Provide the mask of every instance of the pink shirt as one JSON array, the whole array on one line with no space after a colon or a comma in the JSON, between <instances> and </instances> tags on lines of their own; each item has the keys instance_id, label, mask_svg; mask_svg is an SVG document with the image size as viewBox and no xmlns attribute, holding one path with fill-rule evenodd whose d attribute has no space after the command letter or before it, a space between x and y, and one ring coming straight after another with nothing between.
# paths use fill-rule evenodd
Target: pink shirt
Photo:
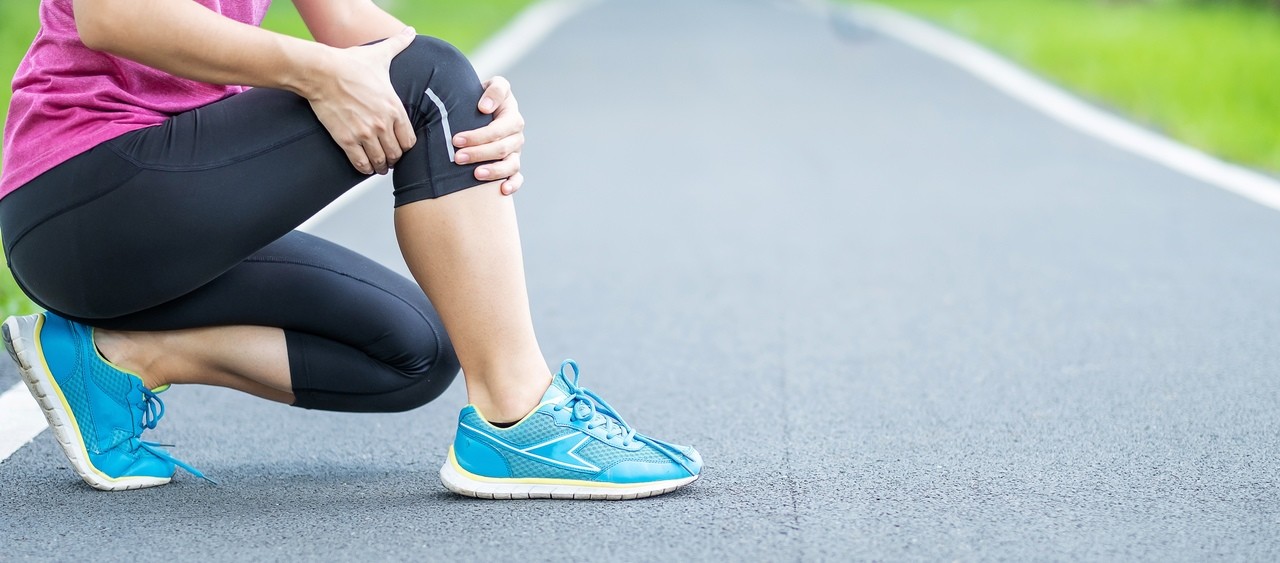
<instances>
[{"instance_id":1,"label":"pink shirt","mask_svg":"<svg viewBox=\"0 0 1280 563\"><path fill-rule=\"evenodd\" d=\"M41 28L12 80L13 94L5 127L3 150L3 175L0 179L0 198L53 167L105 141L134 130L158 124L170 116L208 104L243 91L244 87L214 85L180 78L126 59L87 48L78 37L72 9L72 0L41 0L39 12ZM246 24L260 25L271 0L193 0L218 13Z\"/></svg>"}]
</instances>

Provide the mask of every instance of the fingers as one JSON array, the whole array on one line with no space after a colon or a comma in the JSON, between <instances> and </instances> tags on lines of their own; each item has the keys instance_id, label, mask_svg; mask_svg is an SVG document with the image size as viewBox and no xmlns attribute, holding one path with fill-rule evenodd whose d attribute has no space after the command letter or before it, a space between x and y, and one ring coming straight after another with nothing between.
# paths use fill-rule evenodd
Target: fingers
<instances>
[{"instance_id":1,"label":"fingers","mask_svg":"<svg viewBox=\"0 0 1280 563\"><path fill-rule=\"evenodd\" d=\"M520 152L515 152L498 161L487 164L476 169L474 175L477 180L487 181L512 177L520 171Z\"/></svg>"},{"instance_id":2,"label":"fingers","mask_svg":"<svg viewBox=\"0 0 1280 563\"><path fill-rule=\"evenodd\" d=\"M307 97L317 118L344 152L355 169L364 174L385 174L416 142L416 137L403 104L392 85L387 71L391 60L414 41L416 33L412 27L407 28L379 43L335 51L333 80L323 82L325 86ZM380 62L385 62L384 68L378 68Z\"/></svg>"},{"instance_id":3,"label":"fingers","mask_svg":"<svg viewBox=\"0 0 1280 563\"><path fill-rule=\"evenodd\" d=\"M453 142L460 150L455 155L455 161L460 164L483 162L487 164L476 169L475 178L483 181L506 178L504 193L511 187L518 189L523 179L512 181L520 171L520 153L525 141L523 116L519 113L518 104L512 94L509 82L501 77L494 77L485 83L485 91L479 103L481 111L487 113L486 108L495 113L494 121L483 127L455 135Z\"/></svg>"},{"instance_id":4,"label":"fingers","mask_svg":"<svg viewBox=\"0 0 1280 563\"><path fill-rule=\"evenodd\" d=\"M396 164L402 155L416 144L416 135L405 111L402 105L398 103L391 108L390 122L383 128L374 129L373 133L377 135L377 154L371 151L367 153L378 174L386 174L388 169ZM417 36L414 27L407 27L382 43L387 44L388 62L411 44ZM378 156L384 158L379 166Z\"/></svg>"},{"instance_id":5,"label":"fingers","mask_svg":"<svg viewBox=\"0 0 1280 563\"><path fill-rule=\"evenodd\" d=\"M362 173L368 174L372 173L385 174L388 169L387 159L380 138L372 138L362 142L361 146L363 149L369 163L368 168L361 170Z\"/></svg>"},{"instance_id":6,"label":"fingers","mask_svg":"<svg viewBox=\"0 0 1280 563\"><path fill-rule=\"evenodd\" d=\"M511 195L523 186L524 178L520 171L520 153L525 141L523 132L525 124L509 82L504 77L496 76L483 83L484 91L477 107L482 113L495 115L495 120L483 128L458 134L454 139L455 146L461 149L455 156L458 163L477 162L488 162L484 166L478 167L474 174L477 179L483 181L504 178L500 190L503 195Z\"/></svg>"},{"instance_id":7,"label":"fingers","mask_svg":"<svg viewBox=\"0 0 1280 563\"><path fill-rule=\"evenodd\" d=\"M483 145L468 148L457 152L454 159L460 164L464 164L476 162L489 162L502 160L520 151L524 147L525 138L523 133L517 133L510 136L501 138L496 141Z\"/></svg>"},{"instance_id":8,"label":"fingers","mask_svg":"<svg viewBox=\"0 0 1280 563\"><path fill-rule=\"evenodd\" d=\"M371 174L373 169L370 165L365 151L359 143L354 142L350 143L339 143L340 146L355 169L364 174Z\"/></svg>"},{"instance_id":9,"label":"fingers","mask_svg":"<svg viewBox=\"0 0 1280 563\"><path fill-rule=\"evenodd\" d=\"M518 104L514 97L509 97L496 109L494 121L481 128L456 134L453 139L454 147L463 148L487 144L499 139L520 133L524 130L525 124L524 117L519 113Z\"/></svg>"},{"instance_id":10,"label":"fingers","mask_svg":"<svg viewBox=\"0 0 1280 563\"><path fill-rule=\"evenodd\" d=\"M363 174L385 174L399 161L406 149L402 145L397 130L408 129L411 137L413 133L406 116L400 116L398 120L389 116L390 122L371 122L348 130L347 134L335 138L354 167ZM397 125L402 120L405 125Z\"/></svg>"},{"instance_id":11,"label":"fingers","mask_svg":"<svg viewBox=\"0 0 1280 563\"><path fill-rule=\"evenodd\" d=\"M482 113L489 114L493 113L504 101L511 97L511 85L504 77L496 76L484 82L485 91L478 103L478 108Z\"/></svg>"},{"instance_id":12,"label":"fingers","mask_svg":"<svg viewBox=\"0 0 1280 563\"><path fill-rule=\"evenodd\" d=\"M416 37L416 30L412 27L406 27L398 33L381 42L377 46L383 49L389 65L390 60L410 45Z\"/></svg>"},{"instance_id":13,"label":"fingers","mask_svg":"<svg viewBox=\"0 0 1280 563\"><path fill-rule=\"evenodd\" d=\"M523 185L524 177L522 173L517 173L501 184L500 190L503 195L510 195L515 193Z\"/></svg>"},{"instance_id":14,"label":"fingers","mask_svg":"<svg viewBox=\"0 0 1280 563\"><path fill-rule=\"evenodd\" d=\"M403 115L403 119L396 120L393 130L402 154L412 148L416 143L416 134L406 115Z\"/></svg>"},{"instance_id":15,"label":"fingers","mask_svg":"<svg viewBox=\"0 0 1280 563\"><path fill-rule=\"evenodd\" d=\"M416 136L410 123L406 112L403 107L398 105L393 109L392 123L379 133L378 137L384 154L386 158L386 168L394 167L404 153L416 143ZM386 174L385 168L378 173Z\"/></svg>"}]
</instances>

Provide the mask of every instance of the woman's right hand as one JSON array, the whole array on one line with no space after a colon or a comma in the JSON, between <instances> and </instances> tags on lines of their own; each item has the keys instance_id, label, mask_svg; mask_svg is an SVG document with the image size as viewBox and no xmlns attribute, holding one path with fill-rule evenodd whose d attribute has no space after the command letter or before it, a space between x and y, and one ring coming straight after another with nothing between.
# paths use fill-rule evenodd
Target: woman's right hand
<instances>
[{"instance_id":1,"label":"woman's right hand","mask_svg":"<svg viewBox=\"0 0 1280 563\"><path fill-rule=\"evenodd\" d=\"M304 94L318 118L358 171L365 174L385 174L416 141L416 136L401 100L391 84L389 70L392 59L412 43L417 34L412 28L408 27L399 33L377 44L334 50L317 82Z\"/></svg>"}]
</instances>

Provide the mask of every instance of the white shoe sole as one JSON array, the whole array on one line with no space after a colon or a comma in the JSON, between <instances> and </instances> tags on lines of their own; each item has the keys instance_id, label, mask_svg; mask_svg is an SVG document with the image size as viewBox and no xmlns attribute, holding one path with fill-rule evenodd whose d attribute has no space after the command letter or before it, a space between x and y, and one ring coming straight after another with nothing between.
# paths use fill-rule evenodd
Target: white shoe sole
<instances>
[{"instance_id":1,"label":"white shoe sole","mask_svg":"<svg viewBox=\"0 0 1280 563\"><path fill-rule=\"evenodd\" d=\"M628 500L651 497L671 492L696 480L698 475L679 479L637 484L630 486L589 486L580 481L567 481L563 483L512 483L484 480L469 473L457 466L451 447L449 456L440 471L440 478L445 487L454 493L475 498L501 500L536 499L591 500Z\"/></svg>"},{"instance_id":2,"label":"white shoe sole","mask_svg":"<svg viewBox=\"0 0 1280 563\"><path fill-rule=\"evenodd\" d=\"M0 327L5 347L18 366L21 376L46 417L53 435L70 462L74 470L86 483L99 490L114 491L138 489L167 484L172 480L167 478L136 476L114 478L101 473L90 463L87 450L72 414L58 385L46 366L37 336L44 317L38 314L20 317L11 316Z\"/></svg>"}]
</instances>

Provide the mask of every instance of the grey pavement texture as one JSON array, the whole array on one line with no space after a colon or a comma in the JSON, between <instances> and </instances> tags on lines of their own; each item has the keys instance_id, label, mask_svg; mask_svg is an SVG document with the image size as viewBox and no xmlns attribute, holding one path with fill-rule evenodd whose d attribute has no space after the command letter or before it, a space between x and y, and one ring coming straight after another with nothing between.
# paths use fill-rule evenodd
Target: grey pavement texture
<instances>
[{"instance_id":1,"label":"grey pavement texture","mask_svg":"<svg viewBox=\"0 0 1280 563\"><path fill-rule=\"evenodd\" d=\"M491 502L450 497L435 477L464 397L459 383L436 403L404 415L349 415L296 410L213 388L182 388L164 395L170 412L153 437L222 482L214 487L186 475L159 489L117 494L95 493L76 479L46 434L0 465L0 559L141 558L379 560L427 559L802 560L887 559L1273 560L1280 556L1280 358L1280 214L1122 152L1057 124L946 64L813 11L770 2L604 1L571 20L509 72L529 122L528 187L518 197L535 321L549 362L572 356L584 365L583 383L610 399L642 432L698 446L707 460L704 479L669 496L627 503ZM391 236L389 194L378 192L322 225L318 231L402 268Z\"/></svg>"}]
</instances>

